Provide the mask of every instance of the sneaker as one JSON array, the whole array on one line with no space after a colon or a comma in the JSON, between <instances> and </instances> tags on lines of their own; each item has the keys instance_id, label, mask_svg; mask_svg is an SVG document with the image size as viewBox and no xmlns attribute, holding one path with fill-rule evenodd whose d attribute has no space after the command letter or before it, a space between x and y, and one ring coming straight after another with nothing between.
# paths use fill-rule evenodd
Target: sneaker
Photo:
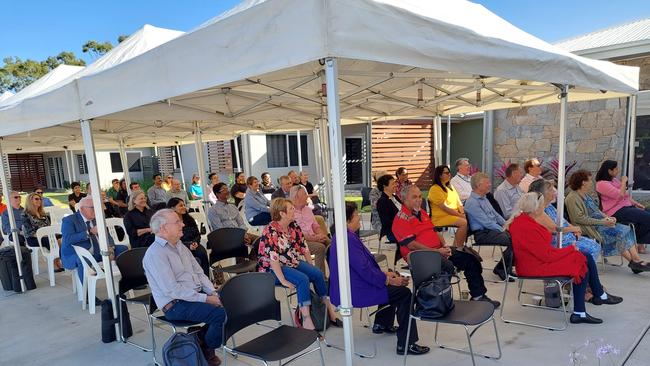
<instances>
[{"instance_id":1,"label":"sneaker","mask_svg":"<svg viewBox=\"0 0 650 366\"><path fill-rule=\"evenodd\" d=\"M470 301L483 301L491 303L494 307L495 309L499 307L500 306L500 302L490 299L487 295L483 295L480 297L475 299L473 298L470 299Z\"/></svg>"},{"instance_id":2,"label":"sneaker","mask_svg":"<svg viewBox=\"0 0 650 366\"><path fill-rule=\"evenodd\" d=\"M420 355L428 353L430 350L430 348L425 346L421 346L414 343L408 347L408 354L411 355ZM396 354L400 355L404 355L405 351L404 347L397 346Z\"/></svg>"}]
</instances>

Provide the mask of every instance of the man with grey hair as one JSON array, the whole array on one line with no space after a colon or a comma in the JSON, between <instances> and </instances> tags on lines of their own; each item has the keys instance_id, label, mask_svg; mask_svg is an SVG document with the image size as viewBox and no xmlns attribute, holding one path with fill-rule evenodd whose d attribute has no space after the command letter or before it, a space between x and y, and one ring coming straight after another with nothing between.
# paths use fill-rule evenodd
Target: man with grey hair
<instances>
[{"instance_id":1,"label":"man with grey hair","mask_svg":"<svg viewBox=\"0 0 650 366\"><path fill-rule=\"evenodd\" d=\"M5 235L11 236L11 230L8 212L9 208L13 210L13 212L17 230L21 231L23 224L23 215L24 209L21 205L21 197L18 191L9 191L8 201L9 203L6 209L2 213L1 217L2 225L2 230ZM20 246L25 246L25 237L20 233L18 234ZM11 237L10 240L14 240Z\"/></svg>"},{"instance_id":2,"label":"man with grey hair","mask_svg":"<svg viewBox=\"0 0 650 366\"><path fill-rule=\"evenodd\" d=\"M505 179L497 188L494 193L494 197L498 203L502 211L505 218L509 218L511 215L519 199L524 193L520 187L519 184L522 179L522 171L517 163L512 163L505 169Z\"/></svg>"},{"instance_id":3,"label":"man with grey hair","mask_svg":"<svg viewBox=\"0 0 650 366\"><path fill-rule=\"evenodd\" d=\"M503 280L507 279L505 267L512 276L511 268L512 262L512 245L510 234L504 230L505 219L495 210L489 201L486 196L492 186L488 175L479 171L471 177L471 181L472 191L464 206L470 229L473 233L476 244L495 245L508 247L503 254L502 262L494 268L493 273Z\"/></svg>"},{"instance_id":4,"label":"man with grey hair","mask_svg":"<svg viewBox=\"0 0 650 366\"><path fill-rule=\"evenodd\" d=\"M313 213L311 208L307 205L308 194L304 186L300 185L295 185L290 190L290 198L293 203L295 208L294 215L294 220L302 230L310 252L315 256L314 264L326 275L325 266L325 260L327 248L330 244L330 239L327 235L327 232L323 232Z\"/></svg>"},{"instance_id":5,"label":"man with grey hair","mask_svg":"<svg viewBox=\"0 0 650 366\"><path fill-rule=\"evenodd\" d=\"M184 202L187 206L188 200L188 195L186 191L182 189L181 188L181 182L177 179L172 179L169 191L167 193L167 201L168 203L171 198L178 198L184 201Z\"/></svg>"},{"instance_id":6,"label":"man with grey hair","mask_svg":"<svg viewBox=\"0 0 650 366\"><path fill-rule=\"evenodd\" d=\"M280 186L276 191L272 194L271 199L280 198L288 198L290 190L293 185L292 180L291 178L285 175L286 176L282 176L278 179Z\"/></svg>"},{"instance_id":7,"label":"man with grey hair","mask_svg":"<svg viewBox=\"0 0 650 366\"><path fill-rule=\"evenodd\" d=\"M222 307L220 298L209 278L204 273L190 251L180 240L183 234L184 223L172 209L161 209L152 216L150 226L155 236L154 243L147 249L143 261L143 266L155 303L163 312L166 318L173 321L201 322L205 324L199 334L202 350L209 364L215 366L221 363L213 350L221 346L223 324L226 318L225 311Z\"/></svg>"},{"instance_id":8,"label":"man with grey hair","mask_svg":"<svg viewBox=\"0 0 650 366\"><path fill-rule=\"evenodd\" d=\"M463 203L468 199L472 190L470 180L471 177L470 174L471 167L469 159L464 157L456 159L455 165L457 173L451 180L450 182L455 190L458 192L460 198Z\"/></svg>"}]
</instances>

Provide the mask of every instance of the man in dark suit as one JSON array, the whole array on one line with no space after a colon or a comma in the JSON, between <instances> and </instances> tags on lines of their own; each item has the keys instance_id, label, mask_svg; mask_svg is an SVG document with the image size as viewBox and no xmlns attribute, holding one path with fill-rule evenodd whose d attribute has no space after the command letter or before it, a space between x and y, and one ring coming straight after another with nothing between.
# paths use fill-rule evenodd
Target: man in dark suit
<instances>
[{"instance_id":1,"label":"man in dark suit","mask_svg":"<svg viewBox=\"0 0 650 366\"><path fill-rule=\"evenodd\" d=\"M80 280L83 280L83 266L73 247L74 246L79 246L88 250L98 262L102 260L100 252L93 202L91 197L83 197L76 206L77 210L73 215L66 216L62 222L62 235L61 258L64 268L69 269L77 269ZM121 245L114 246L109 235L109 246L114 248L114 257L127 250L128 247Z\"/></svg>"}]
</instances>

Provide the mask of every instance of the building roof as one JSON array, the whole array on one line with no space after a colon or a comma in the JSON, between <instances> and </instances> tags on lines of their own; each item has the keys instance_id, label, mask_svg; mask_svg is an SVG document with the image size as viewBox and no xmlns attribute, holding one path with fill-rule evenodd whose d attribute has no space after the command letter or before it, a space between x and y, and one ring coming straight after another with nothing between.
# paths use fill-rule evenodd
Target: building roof
<instances>
[{"instance_id":1,"label":"building roof","mask_svg":"<svg viewBox=\"0 0 650 366\"><path fill-rule=\"evenodd\" d=\"M573 53L594 58L602 59L607 58L617 58L634 55L650 51L650 18L646 18L592 32L561 41L555 44L557 46Z\"/></svg>"}]
</instances>

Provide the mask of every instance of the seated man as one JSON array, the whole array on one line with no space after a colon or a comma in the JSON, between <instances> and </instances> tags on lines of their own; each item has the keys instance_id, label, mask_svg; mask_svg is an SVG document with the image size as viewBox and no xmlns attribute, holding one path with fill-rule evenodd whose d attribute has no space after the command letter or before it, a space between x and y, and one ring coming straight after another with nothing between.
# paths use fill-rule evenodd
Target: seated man
<instances>
[{"instance_id":1,"label":"seated man","mask_svg":"<svg viewBox=\"0 0 650 366\"><path fill-rule=\"evenodd\" d=\"M77 268L79 279L83 282L83 266L80 258L76 253L73 246L79 246L88 250L98 262L102 260L97 232L98 232L95 220L95 215L92 197L83 197L76 205L76 212L72 215L66 216L62 221L61 232L62 230L61 255L61 260L65 269L73 269ZM114 254L110 256L114 258L129 248L123 245L112 245L112 238L108 235L109 245L109 250L114 247Z\"/></svg>"},{"instance_id":2,"label":"seated man","mask_svg":"<svg viewBox=\"0 0 650 366\"><path fill-rule=\"evenodd\" d=\"M271 199L280 198L289 198L289 192L291 188L293 185L291 178L287 176L281 176L279 179L280 187L272 194Z\"/></svg>"},{"instance_id":3,"label":"seated man","mask_svg":"<svg viewBox=\"0 0 650 366\"><path fill-rule=\"evenodd\" d=\"M537 158L532 158L525 161L524 165L524 169L526 173L519 183L519 186L523 193L527 193L529 189L530 184L534 181L542 178L541 174L542 172L541 164Z\"/></svg>"},{"instance_id":4,"label":"seated man","mask_svg":"<svg viewBox=\"0 0 650 366\"><path fill-rule=\"evenodd\" d=\"M167 201L168 203L171 198L178 198L182 200L187 206L188 202L188 195L186 191L182 189L181 188L181 182L177 179L172 179L169 190L167 193Z\"/></svg>"},{"instance_id":5,"label":"seated man","mask_svg":"<svg viewBox=\"0 0 650 366\"><path fill-rule=\"evenodd\" d=\"M450 274L454 272L454 266L463 271L467 280L472 301L486 301L492 303L496 309L500 304L499 302L491 299L486 295L487 290L482 275L482 268L479 261L474 255L445 246L444 239L435 232L435 228L425 210L421 209L422 197L421 190L415 184L405 187L402 193L403 204L401 209L394 219L392 229L403 258L408 259L408 252L415 250L431 250L439 252L442 256L442 270Z\"/></svg>"},{"instance_id":6,"label":"seated man","mask_svg":"<svg viewBox=\"0 0 650 366\"><path fill-rule=\"evenodd\" d=\"M11 191L8 198L9 204L6 210L2 213L1 217L2 225L2 230L5 235L11 236L11 230L8 211L11 208L13 212L17 230L21 231L23 226L23 215L24 209L21 205L21 197L18 191ZM20 246L25 246L25 237L20 233L18 234L19 242Z\"/></svg>"},{"instance_id":7,"label":"seated man","mask_svg":"<svg viewBox=\"0 0 650 366\"><path fill-rule=\"evenodd\" d=\"M161 209L152 216L150 224L152 231L155 235L155 241L147 250L143 260L143 266L153 297L158 308L162 310L168 320L179 321L201 322L205 324L200 333L201 347L209 365L217 366L221 363L213 350L221 346L223 325L226 316L218 294L213 285L189 250L180 240L183 234L183 222L172 209Z\"/></svg>"},{"instance_id":8,"label":"seated man","mask_svg":"<svg viewBox=\"0 0 650 366\"><path fill-rule=\"evenodd\" d=\"M167 191L161 187L163 182L160 172L153 175L153 184L147 191L147 196L149 205L153 210L157 210L165 207L168 200L167 197Z\"/></svg>"},{"instance_id":9,"label":"seated man","mask_svg":"<svg viewBox=\"0 0 650 366\"><path fill-rule=\"evenodd\" d=\"M453 187L457 191L460 198L463 203L468 199L472 190L470 182L471 177L470 173L471 169L471 165L469 159L464 157L456 159L455 165L457 173L451 180L450 182Z\"/></svg>"},{"instance_id":10,"label":"seated man","mask_svg":"<svg viewBox=\"0 0 650 366\"><path fill-rule=\"evenodd\" d=\"M300 185L294 185L290 191L290 198L293 203L295 208L294 215L294 219L301 229L307 243L310 253L315 256L314 265L326 275L325 266L325 260L327 247L331 244L327 232L323 232L320 225L316 220L311 208L307 205L308 195L304 186Z\"/></svg>"},{"instance_id":11,"label":"seated man","mask_svg":"<svg viewBox=\"0 0 650 366\"><path fill-rule=\"evenodd\" d=\"M39 195L42 199L43 207L50 207L54 206L54 205L50 199L51 198L45 197L44 196L44 187L39 185L38 185L34 188L33 192Z\"/></svg>"},{"instance_id":12,"label":"seated man","mask_svg":"<svg viewBox=\"0 0 650 366\"><path fill-rule=\"evenodd\" d=\"M494 193L494 197L498 203L502 211L503 215L506 219L509 219L517 203L524 192L522 190L519 185L522 179L522 172L518 164L512 163L506 168L505 172L506 178L497 188Z\"/></svg>"},{"instance_id":13,"label":"seated man","mask_svg":"<svg viewBox=\"0 0 650 366\"><path fill-rule=\"evenodd\" d=\"M212 230L216 230L222 228L239 228L244 230L248 230L248 227L245 222L236 206L233 204L228 202L230 192L227 185L222 182L213 185L213 192L217 199L217 202L207 210L207 219ZM257 236L246 232L245 239L245 243L250 246L257 238ZM256 255L256 253L251 252L251 255Z\"/></svg>"},{"instance_id":14,"label":"seated man","mask_svg":"<svg viewBox=\"0 0 650 366\"><path fill-rule=\"evenodd\" d=\"M510 273L512 262L512 245L510 235L503 227L505 223L505 219L495 211L485 195L490 191L491 183L486 173L478 172L473 175L471 179L472 192L465 204L465 212L468 218L470 229L473 233L476 244L492 244L508 247L504 252L504 260ZM505 280L506 276L502 262L495 266L493 271L501 280Z\"/></svg>"}]
</instances>

